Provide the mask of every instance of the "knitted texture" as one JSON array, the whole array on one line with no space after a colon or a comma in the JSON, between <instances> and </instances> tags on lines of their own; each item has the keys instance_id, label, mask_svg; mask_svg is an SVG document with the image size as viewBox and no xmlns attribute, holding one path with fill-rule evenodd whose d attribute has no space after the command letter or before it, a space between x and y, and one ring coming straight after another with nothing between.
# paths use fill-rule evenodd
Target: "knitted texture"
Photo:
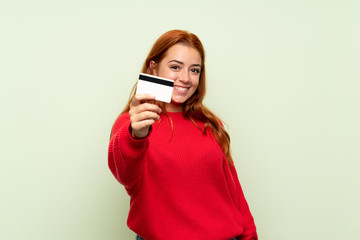
<instances>
[{"instance_id":1,"label":"knitted texture","mask_svg":"<svg viewBox=\"0 0 360 240\"><path fill-rule=\"evenodd\" d=\"M256 228L238 179L235 167L229 165L219 145L209 129L205 135L196 127L194 123L183 117L182 113L169 113L172 120L173 127L167 115L161 115L161 119L154 124L148 136L142 139L135 139L131 136L129 114L125 113L118 118L114 125L109 146L108 159L109 168L117 180L123 185L130 196L130 209L127 223L129 228L147 240L163 240L167 239L180 240L227 240L237 236L244 240L257 239ZM203 127L202 122L197 122L198 126Z\"/></svg>"}]
</instances>

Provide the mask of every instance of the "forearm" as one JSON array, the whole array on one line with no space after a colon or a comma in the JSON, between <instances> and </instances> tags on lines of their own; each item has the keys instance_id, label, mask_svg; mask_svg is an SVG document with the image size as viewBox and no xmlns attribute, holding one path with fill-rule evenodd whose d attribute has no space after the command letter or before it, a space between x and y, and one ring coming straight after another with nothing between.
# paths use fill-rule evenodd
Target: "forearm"
<instances>
[{"instance_id":1,"label":"forearm","mask_svg":"<svg viewBox=\"0 0 360 240\"><path fill-rule=\"evenodd\" d=\"M256 240L258 239L257 235L256 228L254 221L254 219L251 213L246 199L245 198L242 188L238 179L238 176L236 171L235 166L231 166L231 172L235 181L236 189L239 201L239 205L238 206L241 213L243 217L244 223L244 231L241 237L238 238L238 240Z\"/></svg>"},{"instance_id":2,"label":"forearm","mask_svg":"<svg viewBox=\"0 0 360 240\"><path fill-rule=\"evenodd\" d=\"M129 129L130 125L130 121L126 121L123 125L112 137L109 144L108 161L109 167L116 179L128 189L132 188L141 172L143 165L143 159L144 155L147 150L148 146L148 138L140 139L136 139L132 137Z\"/></svg>"}]
</instances>

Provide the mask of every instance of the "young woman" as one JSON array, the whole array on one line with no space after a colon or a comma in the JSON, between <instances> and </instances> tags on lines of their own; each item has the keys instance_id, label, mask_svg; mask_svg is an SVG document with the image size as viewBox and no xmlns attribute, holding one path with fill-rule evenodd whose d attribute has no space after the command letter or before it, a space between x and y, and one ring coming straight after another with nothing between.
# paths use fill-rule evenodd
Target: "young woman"
<instances>
[{"instance_id":1,"label":"young woman","mask_svg":"<svg viewBox=\"0 0 360 240\"><path fill-rule=\"evenodd\" d=\"M228 240L232 239L253 240L258 239L253 218L243 194L230 153L230 138L219 119L202 104L205 93L205 54L202 44L196 35L180 30L172 30L164 34L156 41L143 66L142 72L174 80L174 85L171 102L167 103L155 101L153 96L147 94L137 95L133 93L127 105L113 125L109 147L108 158L109 167L116 179L123 185L130 196L130 209L127 225L138 235L136 239L157 240L202 240Z\"/></svg>"}]
</instances>

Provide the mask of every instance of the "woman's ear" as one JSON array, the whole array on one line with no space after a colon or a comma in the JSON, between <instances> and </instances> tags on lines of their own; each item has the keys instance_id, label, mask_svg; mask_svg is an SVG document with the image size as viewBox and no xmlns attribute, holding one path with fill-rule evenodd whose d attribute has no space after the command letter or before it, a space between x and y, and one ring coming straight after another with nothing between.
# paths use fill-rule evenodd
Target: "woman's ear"
<instances>
[{"instance_id":1,"label":"woman's ear","mask_svg":"<svg viewBox=\"0 0 360 240\"><path fill-rule=\"evenodd\" d=\"M149 68L151 76L152 75L157 75L157 63L156 65L155 61L151 60L149 64Z\"/></svg>"}]
</instances>

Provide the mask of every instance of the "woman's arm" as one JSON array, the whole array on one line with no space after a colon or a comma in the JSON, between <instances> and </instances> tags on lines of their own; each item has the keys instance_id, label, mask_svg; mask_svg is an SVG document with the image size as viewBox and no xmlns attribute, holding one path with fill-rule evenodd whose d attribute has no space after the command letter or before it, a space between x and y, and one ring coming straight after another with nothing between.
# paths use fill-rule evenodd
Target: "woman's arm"
<instances>
[{"instance_id":1,"label":"woman's arm","mask_svg":"<svg viewBox=\"0 0 360 240\"><path fill-rule=\"evenodd\" d=\"M109 167L115 177L120 183L124 185L128 192L128 194L135 185L136 181L141 175L143 167L143 160L149 145L148 138L153 123L160 118L158 114L162 111L157 105L153 103L155 97L147 94L140 94L134 96L131 103L129 112L121 115L116 121L112 130L108 154L108 161Z\"/></svg>"},{"instance_id":2,"label":"woman's arm","mask_svg":"<svg viewBox=\"0 0 360 240\"><path fill-rule=\"evenodd\" d=\"M238 178L237 172L234 165L233 166L229 166L231 171L232 176L234 180L236 187L237 194L239 199L239 209L242 214L244 217L244 231L242 235L243 236L238 237L238 240L257 240L258 238L254 221L247 202L244 195L243 191Z\"/></svg>"},{"instance_id":3,"label":"woman's arm","mask_svg":"<svg viewBox=\"0 0 360 240\"><path fill-rule=\"evenodd\" d=\"M143 158L147 150L148 144L148 138L139 139L135 139L131 134L131 125L129 115L128 113L124 113L117 119L114 125L112 132L112 136L110 140L108 152L108 164L111 171L117 180L122 184L123 184L128 192L133 188L137 180L141 173L143 165Z\"/></svg>"}]
</instances>

